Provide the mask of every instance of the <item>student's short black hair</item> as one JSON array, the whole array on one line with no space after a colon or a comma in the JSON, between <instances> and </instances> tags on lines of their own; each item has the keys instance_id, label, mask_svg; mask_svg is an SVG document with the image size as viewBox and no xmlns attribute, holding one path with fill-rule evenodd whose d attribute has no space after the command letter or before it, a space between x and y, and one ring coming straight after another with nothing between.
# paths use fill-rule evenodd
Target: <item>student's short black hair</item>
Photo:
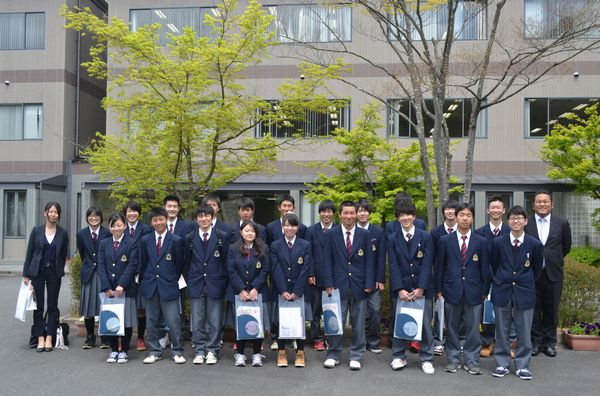
<instances>
[{"instance_id":1,"label":"student's short black hair","mask_svg":"<svg viewBox=\"0 0 600 396\"><path fill-rule=\"evenodd\" d=\"M459 206L459 202L455 200L451 199L447 199L442 205L442 211L446 209L455 209Z\"/></svg>"},{"instance_id":2,"label":"student's short black hair","mask_svg":"<svg viewBox=\"0 0 600 396\"><path fill-rule=\"evenodd\" d=\"M550 198L551 203L552 201L552 195L550 191L543 189L539 189L541 190L536 191L534 196L534 200L539 195L540 195L544 194L549 196Z\"/></svg>"},{"instance_id":3,"label":"student's short black hair","mask_svg":"<svg viewBox=\"0 0 600 396\"><path fill-rule=\"evenodd\" d=\"M247 197L242 197L238 199L237 208L238 210L247 208L253 210L251 211L255 211L255 204L253 200L251 198Z\"/></svg>"},{"instance_id":4,"label":"student's short black hair","mask_svg":"<svg viewBox=\"0 0 600 396\"><path fill-rule=\"evenodd\" d=\"M326 210L330 210L334 212L336 212L336 206L334 202L331 200L327 199L320 202L318 208L318 212L320 213Z\"/></svg>"},{"instance_id":5,"label":"student's short black hair","mask_svg":"<svg viewBox=\"0 0 600 396\"><path fill-rule=\"evenodd\" d=\"M108 221L108 223L109 227L114 225L115 222L119 220L123 222L124 225L127 225L127 223L124 216L122 214L118 213L115 213L111 215Z\"/></svg>"},{"instance_id":6,"label":"student's short black hair","mask_svg":"<svg viewBox=\"0 0 600 396\"><path fill-rule=\"evenodd\" d=\"M51 201L46 203L44 211L45 213L48 212L53 206L56 210L58 215L59 220L60 219L61 213L61 207L59 203L54 201Z\"/></svg>"},{"instance_id":7,"label":"student's short black hair","mask_svg":"<svg viewBox=\"0 0 600 396\"><path fill-rule=\"evenodd\" d=\"M164 216L162 217L168 218L168 214L165 208L163 207L154 207L156 208L152 208L149 213L149 218L150 222L154 217L159 217Z\"/></svg>"},{"instance_id":8,"label":"student's short black hair","mask_svg":"<svg viewBox=\"0 0 600 396\"><path fill-rule=\"evenodd\" d=\"M527 218L527 211L523 207L519 205L515 205L509 209L507 213L507 217L510 219L511 216L523 216L526 220Z\"/></svg>"},{"instance_id":9,"label":"student's short black hair","mask_svg":"<svg viewBox=\"0 0 600 396\"><path fill-rule=\"evenodd\" d=\"M102 212L100 208L95 206L90 206L86 211L86 222L90 223L87 220L89 216L94 215L100 217L101 224L103 221L103 216Z\"/></svg>"},{"instance_id":10,"label":"student's short black hair","mask_svg":"<svg viewBox=\"0 0 600 396\"><path fill-rule=\"evenodd\" d=\"M491 197L488 202L488 207L493 202L501 202L503 206L504 207L505 207L505 203L501 196L498 195L494 195L496 196Z\"/></svg>"},{"instance_id":11,"label":"student's short black hair","mask_svg":"<svg viewBox=\"0 0 600 396\"><path fill-rule=\"evenodd\" d=\"M286 221L289 225L294 226L299 226L299 220L297 215L291 212L287 212L283 217L282 221L282 225L285 225Z\"/></svg>"},{"instance_id":12,"label":"student's short black hair","mask_svg":"<svg viewBox=\"0 0 600 396\"><path fill-rule=\"evenodd\" d=\"M475 211L473 206L468 202L461 202L463 203L459 203L457 207L455 209L456 215L458 215L458 213L464 210L469 210L474 218L475 216Z\"/></svg>"},{"instance_id":13,"label":"student's short black hair","mask_svg":"<svg viewBox=\"0 0 600 396\"><path fill-rule=\"evenodd\" d=\"M341 213L345 207L352 207L356 210L355 211L357 210L357 206L355 202L354 201L346 200L341 203L338 208L339 213Z\"/></svg>"},{"instance_id":14,"label":"student's short black hair","mask_svg":"<svg viewBox=\"0 0 600 396\"><path fill-rule=\"evenodd\" d=\"M409 215L416 216L416 209L415 205L411 202L407 201L399 201L395 206L395 214L397 219L400 215L405 214Z\"/></svg>"},{"instance_id":15,"label":"student's short black hair","mask_svg":"<svg viewBox=\"0 0 600 396\"><path fill-rule=\"evenodd\" d=\"M201 215L209 215L214 218L214 211L213 207L207 204L202 204L195 210L194 215L194 219L196 219Z\"/></svg>"},{"instance_id":16,"label":"student's short black hair","mask_svg":"<svg viewBox=\"0 0 600 396\"><path fill-rule=\"evenodd\" d=\"M165 196L163 200L163 205L164 205L169 201L173 201L177 202L178 205L180 205L180 199L177 195L171 194L166 196Z\"/></svg>"},{"instance_id":17,"label":"student's short black hair","mask_svg":"<svg viewBox=\"0 0 600 396\"><path fill-rule=\"evenodd\" d=\"M216 202L219 209L221 209L221 201L218 195L217 194L209 193L202 198L201 204L208 204L208 201L212 200Z\"/></svg>"},{"instance_id":18,"label":"student's short black hair","mask_svg":"<svg viewBox=\"0 0 600 396\"><path fill-rule=\"evenodd\" d=\"M394 204L396 204L400 202L401 201L406 201L413 202L413 200L411 196L408 192L404 191L400 191L395 197L394 200Z\"/></svg>"},{"instance_id":19,"label":"student's short black hair","mask_svg":"<svg viewBox=\"0 0 600 396\"><path fill-rule=\"evenodd\" d=\"M138 202L134 201L128 201L123 208L123 214L126 215L127 210L135 211L139 213L141 216L142 211L141 206Z\"/></svg>"},{"instance_id":20,"label":"student's short black hair","mask_svg":"<svg viewBox=\"0 0 600 396\"><path fill-rule=\"evenodd\" d=\"M363 209L369 213L369 214L372 213L372 206L370 202L367 199L363 198L364 199L360 199L356 204L357 208L357 210L362 208Z\"/></svg>"},{"instance_id":21,"label":"student's short black hair","mask_svg":"<svg viewBox=\"0 0 600 396\"><path fill-rule=\"evenodd\" d=\"M284 195L280 195L277 199L277 204L278 208L284 201L290 201L295 208L295 201L294 197L288 194L282 194Z\"/></svg>"}]
</instances>

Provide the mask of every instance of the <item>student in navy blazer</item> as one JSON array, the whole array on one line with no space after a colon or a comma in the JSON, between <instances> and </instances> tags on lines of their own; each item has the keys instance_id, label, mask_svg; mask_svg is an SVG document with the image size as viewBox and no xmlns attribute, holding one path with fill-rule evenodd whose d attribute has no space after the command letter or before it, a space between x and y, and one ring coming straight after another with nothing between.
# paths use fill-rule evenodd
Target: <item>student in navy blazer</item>
<instances>
[{"instance_id":1,"label":"student in navy blazer","mask_svg":"<svg viewBox=\"0 0 600 396\"><path fill-rule=\"evenodd\" d=\"M223 314L225 295L228 283L227 256L230 235L212 226L214 211L212 207L205 204L196 209L194 216L198 225L198 230L189 234L186 238L187 257L184 275L187 285L187 295L189 300L192 335L192 340L195 346L194 364L215 364L219 356L221 345Z\"/></svg>"},{"instance_id":2,"label":"student in navy blazer","mask_svg":"<svg viewBox=\"0 0 600 396\"><path fill-rule=\"evenodd\" d=\"M398 298L404 301L414 301L421 298L425 298L422 332L422 341L419 353L423 371L427 374L433 374L433 339L431 323L435 290L430 288L432 275L433 257L433 249L430 235L426 232L415 227L413 221L416 215L416 209L413 203L407 202L400 202L395 209L398 220L402 226L402 230L389 236L387 242L390 279L390 295L392 302L392 315L395 315ZM393 370L399 370L405 367L407 363L405 351L409 341L392 338L393 358L391 365Z\"/></svg>"},{"instance_id":3,"label":"student in navy blazer","mask_svg":"<svg viewBox=\"0 0 600 396\"><path fill-rule=\"evenodd\" d=\"M414 204L413 200L409 193L402 191L395 196L394 202L395 207L400 203ZM399 232L402 230L402 226L398 220L394 220L386 224L385 231L386 235L388 236L395 232ZM425 231L427 230L427 226L425 221L416 217L413 222L415 228L421 229Z\"/></svg>"},{"instance_id":4,"label":"student in navy blazer","mask_svg":"<svg viewBox=\"0 0 600 396\"><path fill-rule=\"evenodd\" d=\"M285 194L278 197L277 202L277 209L280 214L280 218L268 223L266 227L267 243L270 246L274 242L282 238L283 234L283 218L286 213L295 211L295 198L288 194ZM305 235L307 227L300 222L297 234L298 238L306 239Z\"/></svg>"},{"instance_id":5,"label":"student in navy blazer","mask_svg":"<svg viewBox=\"0 0 600 396\"><path fill-rule=\"evenodd\" d=\"M271 269L268 247L258 238L259 228L255 222L249 220L243 222L240 228L241 239L230 245L227 257L227 265L229 276L229 286L227 290L226 298L230 305L233 316L233 322L236 323L234 304L236 294L243 301L256 300L259 294L262 295L263 305L263 326L267 326L269 322L264 320L266 316L264 310L269 299L269 291L267 285L267 279ZM262 357L261 353L262 339L254 339L252 343L253 351L252 366L262 366ZM244 354L246 340L236 340L237 352L234 357L236 366L245 366L246 358Z\"/></svg>"},{"instance_id":6,"label":"student in navy blazer","mask_svg":"<svg viewBox=\"0 0 600 396\"><path fill-rule=\"evenodd\" d=\"M457 224L457 231L440 239L437 255L437 282L438 298L445 298L445 306L447 330L446 346L448 359L447 372L456 372L460 367L461 345L459 341L459 334L463 327L465 335L465 341L463 347L465 369L475 375L481 374L481 369L479 363L481 344L479 333L479 324L482 313L482 303L487 295L490 286L489 247L485 239L471 231L474 215L474 208L469 203L460 203L456 210Z\"/></svg>"},{"instance_id":7,"label":"student in navy blazer","mask_svg":"<svg viewBox=\"0 0 600 396\"><path fill-rule=\"evenodd\" d=\"M319 203L318 210L320 221L307 228L306 235L306 239L311 245L313 259L313 263L309 277L309 289L307 293L310 294L309 300L311 301L312 315L312 319L310 325L310 335L309 339L314 342L313 346L315 350L320 351L325 350L321 325L322 309L322 293L325 287L323 282L325 266L329 261L328 251L328 243L327 234L335 224L333 220L336 210L336 206L334 202L330 200L324 200Z\"/></svg>"},{"instance_id":8,"label":"student in navy blazer","mask_svg":"<svg viewBox=\"0 0 600 396\"><path fill-rule=\"evenodd\" d=\"M67 232L58 224L61 213L61 208L59 202L47 202L44 211L45 223L32 229L29 239L23 269L23 282L33 287L36 297L37 307L33 315L33 336L38 338L37 352L53 351L53 341L59 319L58 300L62 278L65 274L64 267L68 256L69 240ZM47 333L44 337L44 298L47 290Z\"/></svg>"},{"instance_id":9,"label":"student in navy blazer","mask_svg":"<svg viewBox=\"0 0 600 396\"><path fill-rule=\"evenodd\" d=\"M206 204L212 207L214 211L214 214L212 224L213 228L216 228L228 234L230 238L234 230L230 225L225 223L219 219L219 214L222 209L221 205L221 201L218 195L209 193L203 197L201 204L204 205Z\"/></svg>"},{"instance_id":10,"label":"student in navy blazer","mask_svg":"<svg viewBox=\"0 0 600 396\"><path fill-rule=\"evenodd\" d=\"M255 211L255 203L251 198L247 197L242 197L238 200L237 207L239 219L238 223L234 224L231 226L233 230L232 243L237 242L241 240L240 228L243 223L248 221L252 221L257 225L259 233L258 233L257 237L262 240L266 245L267 241L267 236L266 229L264 226L253 221L253 216Z\"/></svg>"},{"instance_id":11,"label":"student in navy blazer","mask_svg":"<svg viewBox=\"0 0 600 396\"><path fill-rule=\"evenodd\" d=\"M140 255L141 267L140 271L141 291L146 303L146 312L148 323L148 337L147 342L149 355L143 362L149 365L161 359L162 349L159 342L160 335L161 315L168 327L171 343L171 349L175 363L184 363L182 339L182 327L179 312L179 279L183 272L183 268L186 260L183 239L176 235L167 231L167 212L163 207L151 209L150 219L154 232L143 237L140 242Z\"/></svg>"},{"instance_id":12,"label":"student in navy blazer","mask_svg":"<svg viewBox=\"0 0 600 396\"><path fill-rule=\"evenodd\" d=\"M106 238L100 242L98 252L98 273L100 280L101 291L105 293L107 297L125 297L125 305L124 318L125 332L119 344L119 336L107 336L111 349L107 363L126 363L128 359L128 351L132 335L132 327L137 325L137 320L135 298L138 292L135 276L138 268L138 249L133 240L123 235L126 229L126 220L122 214L113 214L109 220L109 225L113 238Z\"/></svg>"},{"instance_id":13,"label":"student in navy blazer","mask_svg":"<svg viewBox=\"0 0 600 396\"><path fill-rule=\"evenodd\" d=\"M358 370L362 367L360 362L366 348L365 326L367 299L368 295L375 287L376 274L375 255L372 250L371 237L369 232L356 226L357 210L356 204L351 201L345 201L340 205L339 210L341 225L335 227L328 233L330 258L329 265L325 266L323 283L329 292L334 288L339 289L344 327L349 310L352 327L352 339L349 354L350 362L349 366L351 370ZM324 367L332 368L339 364L343 343L343 336L330 336Z\"/></svg>"},{"instance_id":14,"label":"student in navy blazer","mask_svg":"<svg viewBox=\"0 0 600 396\"><path fill-rule=\"evenodd\" d=\"M95 336L94 334L95 322L94 318L100 314L100 301L99 297L100 287L100 280L97 269L98 263L98 250L99 242L111 236L111 232L102 225L103 219L101 208L91 206L86 210L86 221L89 225L79 231L76 235L76 244L79 255L82 262L80 271L81 291L79 313L83 316L87 335L82 349L92 349L95 345Z\"/></svg>"},{"instance_id":15,"label":"student in navy blazer","mask_svg":"<svg viewBox=\"0 0 600 396\"><path fill-rule=\"evenodd\" d=\"M543 262L543 246L538 240L524 233L524 228L528 221L526 210L520 206L514 206L508 210L508 219L511 231L507 234L494 238L491 250L491 265L493 278L491 296L494 307L496 326L496 346L494 353L497 368L492 375L500 378L509 372L510 359L510 345L509 332L513 322L517 333L517 346L515 356L515 369L518 376L523 379L531 379L532 375L529 369L532 347L532 342L530 337L536 296L536 288L535 283L541 274Z\"/></svg>"},{"instance_id":16,"label":"student in navy blazer","mask_svg":"<svg viewBox=\"0 0 600 396\"><path fill-rule=\"evenodd\" d=\"M179 219L179 214L181 209L180 204L180 198L176 195L167 195L163 200L163 205L168 214L167 223L167 229L168 231L177 235L182 238L183 238L188 234L196 229L196 225L192 222Z\"/></svg>"}]
</instances>

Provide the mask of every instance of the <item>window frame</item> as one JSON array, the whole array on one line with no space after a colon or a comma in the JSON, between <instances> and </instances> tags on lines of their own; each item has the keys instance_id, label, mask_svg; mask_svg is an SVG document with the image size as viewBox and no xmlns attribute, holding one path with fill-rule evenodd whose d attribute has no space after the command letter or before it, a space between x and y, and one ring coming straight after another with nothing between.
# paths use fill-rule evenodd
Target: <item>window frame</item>
<instances>
[{"instance_id":1,"label":"window frame","mask_svg":"<svg viewBox=\"0 0 600 396\"><path fill-rule=\"evenodd\" d=\"M20 138L16 138L4 139L0 133L0 142L7 141L39 141L43 140L44 134L44 119L45 115L43 103L0 103L0 107L7 106L21 106L21 123ZM38 137L32 138L26 138L25 135L26 116L25 107L27 106L39 106L41 109L41 119L39 123L39 132Z\"/></svg>"},{"instance_id":2,"label":"window frame","mask_svg":"<svg viewBox=\"0 0 600 396\"><path fill-rule=\"evenodd\" d=\"M25 239L27 236L27 190L4 190L4 204L3 213L4 217L3 226L3 239ZM9 196L17 197L17 205L14 206L14 216L16 227L19 228L19 205L18 200L21 193L24 195L23 200L23 213L24 219L23 224L22 235L18 234L19 230L17 230L17 235L9 234L9 221L10 217L8 213L9 207Z\"/></svg>"},{"instance_id":3,"label":"window frame","mask_svg":"<svg viewBox=\"0 0 600 396\"><path fill-rule=\"evenodd\" d=\"M556 4L556 0L544 0L546 9L546 15L544 23L544 30L543 34L539 35L532 35L528 34L527 12L528 2L537 1L535 0L524 0L522 4L523 10L522 8L523 16L522 20L523 26L523 35L525 39L530 40L539 40L552 39L557 38L561 34L560 32L552 34L549 34L549 30L557 30L557 28L549 29L550 27L548 21L549 17L548 16L549 12L547 11L549 2ZM596 34L589 35L585 35L578 37L578 39L585 40L591 40L600 38L600 28ZM561 23L558 21L557 25ZM564 1L566 0L559 0Z\"/></svg>"},{"instance_id":4,"label":"window frame","mask_svg":"<svg viewBox=\"0 0 600 396\"><path fill-rule=\"evenodd\" d=\"M524 138L529 139L542 139L546 136L550 135L551 131L551 126L557 122L553 119L550 119L551 113L551 101L571 100L585 101L589 103L600 102L600 96L596 97L525 97L523 100L523 112ZM531 116L530 103L537 100L546 100L545 117L545 121L546 133L532 136L531 132L537 129L531 129ZM585 107L580 110L581 112L580 117L583 113ZM570 110L576 110L574 108ZM568 112L572 114L572 111ZM554 121L551 125L551 121Z\"/></svg>"},{"instance_id":5,"label":"window frame","mask_svg":"<svg viewBox=\"0 0 600 396\"><path fill-rule=\"evenodd\" d=\"M14 51L37 50L45 50L45 46L46 42L45 38L46 36L46 11L37 11L35 12L0 12L0 15L23 15L24 20L23 27L23 31L19 33L22 35L23 41L23 46L18 48L4 48L0 47L0 51ZM27 19L29 15L43 15L44 22L43 31L42 43L41 47L35 47L27 48Z\"/></svg>"}]
</instances>

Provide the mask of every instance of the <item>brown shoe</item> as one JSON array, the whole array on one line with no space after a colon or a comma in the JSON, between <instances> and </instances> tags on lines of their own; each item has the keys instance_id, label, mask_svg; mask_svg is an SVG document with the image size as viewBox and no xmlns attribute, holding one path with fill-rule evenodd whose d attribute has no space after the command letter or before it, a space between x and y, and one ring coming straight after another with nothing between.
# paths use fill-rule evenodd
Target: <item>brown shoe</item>
<instances>
[{"instance_id":1,"label":"brown shoe","mask_svg":"<svg viewBox=\"0 0 600 396\"><path fill-rule=\"evenodd\" d=\"M286 367L288 366L287 353L285 350L278 350L277 365L279 367Z\"/></svg>"},{"instance_id":2,"label":"brown shoe","mask_svg":"<svg viewBox=\"0 0 600 396\"><path fill-rule=\"evenodd\" d=\"M492 354L494 348L493 344L489 344L491 345L483 345L480 351L480 356L483 357L490 357Z\"/></svg>"},{"instance_id":3,"label":"brown shoe","mask_svg":"<svg viewBox=\"0 0 600 396\"><path fill-rule=\"evenodd\" d=\"M296 353L295 364L294 362L295 367L305 367L305 355L303 350L298 350Z\"/></svg>"}]
</instances>

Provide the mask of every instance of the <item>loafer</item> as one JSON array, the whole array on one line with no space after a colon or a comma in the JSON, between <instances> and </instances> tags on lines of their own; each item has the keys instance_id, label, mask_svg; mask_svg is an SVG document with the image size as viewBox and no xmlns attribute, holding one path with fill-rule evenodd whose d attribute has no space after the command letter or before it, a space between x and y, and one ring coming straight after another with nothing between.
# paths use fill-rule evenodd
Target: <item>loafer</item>
<instances>
[{"instance_id":1,"label":"loafer","mask_svg":"<svg viewBox=\"0 0 600 396\"><path fill-rule=\"evenodd\" d=\"M460 364L458 363L449 363L444 367L445 372L454 373L456 373L460 367Z\"/></svg>"},{"instance_id":2,"label":"loafer","mask_svg":"<svg viewBox=\"0 0 600 396\"><path fill-rule=\"evenodd\" d=\"M218 360L215 354L209 351L206 357L205 362L208 365L212 365L216 364Z\"/></svg>"},{"instance_id":3,"label":"loafer","mask_svg":"<svg viewBox=\"0 0 600 396\"><path fill-rule=\"evenodd\" d=\"M532 375L530 371L526 369L517 369L515 373L520 379L525 380L530 380L532 379Z\"/></svg>"},{"instance_id":4,"label":"loafer","mask_svg":"<svg viewBox=\"0 0 600 396\"><path fill-rule=\"evenodd\" d=\"M187 361L186 360L182 355L176 355L172 357L175 364L183 364Z\"/></svg>"},{"instance_id":5,"label":"loafer","mask_svg":"<svg viewBox=\"0 0 600 396\"><path fill-rule=\"evenodd\" d=\"M396 358L392 360L391 365L392 369L395 371L401 370L403 368L407 365L407 361L404 359L398 358Z\"/></svg>"},{"instance_id":6,"label":"loafer","mask_svg":"<svg viewBox=\"0 0 600 396\"><path fill-rule=\"evenodd\" d=\"M155 355L148 355L143 361L144 364L152 364L160 360L162 360L162 357Z\"/></svg>"},{"instance_id":7,"label":"loafer","mask_svg":"<svg viewBox=\"0 0 600 396\"><path fill-rule=\"evenodd\" d=\"M510 372L508 368L504 367L497 367L492 373L493 376L499 378L503 377L509 373Z\"/></svg>"},{"instance_id":8,"label":"loafer","mask_svg":"<svg viewBox=\"0 0 600 396\"><path fill-rule=\"evenodd\" d=\"M333 368L341 363L340 362L340 361L336 359L329 358L324 361L323 366L326 368Z\"/></svg>"},{"instance_id":9,"label":"loafer","mask_svg":"<svg viewBox=\"0 0 600 396\"><path fill-rule=\"evenodd\" d=\"M361 363L358 361L354 360L350 360L349 365L349 369L355 371L360 370L361 368Z\"/></svg>"},{"instance_id":10,"label":"loafer","mask_svg":"<svg viewBox=\"0 0 600 396\"><path fill-rule=\"evenodd\" d=\"M538 346L534 346L533 345L531 354L532 356L536 356L538 355L540 351L540 347Z\"/></svg>"},{"instance_id":11,"label":"loafer","mask_svg":"<svg viewBox=\"0 0 600 396\"><path fill-rule=\"evenodd\" d=\"M551 346L546 346L548 347L543 348L543 352L546 356L551 357L556 357L557 353L555 348Z\"/></svg>"}]
</instances>

